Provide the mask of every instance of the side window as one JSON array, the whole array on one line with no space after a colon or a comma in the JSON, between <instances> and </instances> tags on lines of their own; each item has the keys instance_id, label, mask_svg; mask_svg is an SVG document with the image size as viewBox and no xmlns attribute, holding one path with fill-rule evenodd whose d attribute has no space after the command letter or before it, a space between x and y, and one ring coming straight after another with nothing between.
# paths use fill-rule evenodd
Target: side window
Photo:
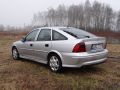
<instances>
[{"instance_id":1,"label":"side window","mask_svg":"<svg viewBox=\"0 0 120 90\"><path fill-rule=\"evenodd\" d=\"M38 36L37 41L50 41L51 39L51 30L49 29L41 29L41 30Z\"/></svg>"},{"instance_id":2,"label":"side window","mask_svg":"<svg viewBox=\"0 0 120 90\"><path fill-rule=\"evenodd\" d=\"M34 41L37 34L38 30L35 30L33 31L26 36L26 41Z\"/></svg>"},{"instance_id":3,"label":"side window","mask_svg":"<svg viewBox=\"0 0 120 90\"><path fill-rule=\"evenodd\" d=\"M52 39L55 40L67 40L67 37L66 37L58 32L53 30L52 33Z\"/></svg>"}]
</instances>

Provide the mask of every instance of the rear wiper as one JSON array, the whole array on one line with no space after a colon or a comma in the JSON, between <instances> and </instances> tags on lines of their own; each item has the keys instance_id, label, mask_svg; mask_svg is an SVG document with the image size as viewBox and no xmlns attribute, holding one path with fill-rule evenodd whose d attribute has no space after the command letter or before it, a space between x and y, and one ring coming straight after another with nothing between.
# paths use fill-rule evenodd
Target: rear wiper
<instances>
[{"instance_id":1,"label":"rear wiper","mask_svg":"<svg viewBox=\"0 0 120 90\"><path fill-rule=\"evenodd\" d=\"M78 38L90 38L90 36L81 36Z\"/></svg>"},{"instance_id":2,"label":"rear wiper","mask_svg":"<svg viewBox=\"0 0 120 90\"><path fill-rule=\"evenodd\" d=\"M84 37L90 38L90 36L86 36Z\"/></svg>"},{"instance_id":3,"label":"rear wiper","mask_svg":"<svg viewBox=\"0 0 120 90\"><path fill-rule=\"evenodd\" d=\"M65 32L77 38L78 38L77 35L74 34L70 32L66 31L63 32Z\"/></svg>"}]
</instances>

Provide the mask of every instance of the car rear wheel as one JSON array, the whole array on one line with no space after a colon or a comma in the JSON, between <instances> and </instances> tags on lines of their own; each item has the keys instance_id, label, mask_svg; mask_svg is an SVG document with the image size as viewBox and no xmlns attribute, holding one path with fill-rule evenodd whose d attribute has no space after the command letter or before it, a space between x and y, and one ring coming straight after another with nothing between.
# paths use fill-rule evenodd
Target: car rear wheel
<instances>
[{"instance_id":1,"label":"car rear wheel","mask_svg":"<svg viewBox=\"0 0 120 90\"><path fill-rule=\"evenodd\" d=\"M62 64L61 60L59 56L55 54L51 55L49 58L49 63L48 61L49 67L53 72L60 72L62 68Z\"/></svg>"},{"instance_id":2,"label":"car rear wheel","mask_svg":"<svg viewBox=\"0 0 120 90\"><path fill-rule=\"evenodd\" d=\"M14 60L16 60L20 59L19 54L17 48L14 47L12 50L12 56Z\"/></svg>"}]
</instances>

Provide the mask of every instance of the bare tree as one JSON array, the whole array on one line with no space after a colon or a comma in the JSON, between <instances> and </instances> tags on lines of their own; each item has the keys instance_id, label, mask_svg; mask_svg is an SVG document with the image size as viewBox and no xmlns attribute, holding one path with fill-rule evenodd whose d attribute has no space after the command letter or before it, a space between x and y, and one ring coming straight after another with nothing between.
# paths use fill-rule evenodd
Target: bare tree
<instances>
[{"instance_id":1,"label":"bare tree","mask_svg":"<svg viewBox=\"0 0 120 90\"><path fill-rule=\"evenodd\" d=\"M48 21L48 25L51 26L56 25L56 19L55 21L56 15L56 11L52 8L51 7L48 11L47 16Z\"/></svg>"},{"instance_id":2,"label":"bare tree","mask_svg":"<svg viewBox=\"0 0 120 90\"><path fill-rule=\"evenodd\" d=\"M91 20L91 13L92 15L91 10L92 10L91 5L89 0L86 0L84 8L84 20L85 24L84 22L85 30L86 30L90 28Z\"/></svg>"},{"instance_id":3,"label":"bare tree","mask_svg":"<svg viewBox=\"0 0 120 90\"><path fill-rule=\"evenodd\" d=\"M113 18L113 11L111 7L107 6L106 7L105 12L106 12L105 25L104 29L109 30L111 30L111 26Z\"/></svg>"},{"instance_id":4,"label":"bare tree","mask_svg":"<svg viewBox=\"0 0 120 90\"><path fill-rule=\"evenodd\" d=\"M0 31L4 31L4 26L2 25L0 25Z\"/></svg>"},{"instance_id":5,"label":"bare tree","mask_svg":"<svg viewBox=\"0 0 120 90\"><path fill-rule=\"evenodd\" d=\"M79 10L78 6L74 5L73 5L69 7L68 14L68 26L79 27Z\"/></svg>"},{"instance_id":6,"label":"bare tree","mask_svg":"<svg viewBox=\"0 0 120 90\"><path fill-rule=\"evenodd\" d=\"M84 9L83 5L79 5L78 8L78 20L79 24L78 28L80 28L84 29L85 28L84 23L85 22L84 19Z\"/></svg>"},{"instance_id":7,"label":"bare tree","mask_svg":"<svg viewBox=\"0 0 120 90\"><path fill-rule=\"evenodd\" d=\"M93 29L94 27L96 31L98 31L100 27L99 26L100 17L101 9L101 4L96 1L93 3L92 10L92 16L93 22L92 20L93 25Z\"/></svg>"},{"instance_id":8,"label":"bare tree","mask_svg":"<svg viewBox=\"0 0 120 90\"><path fill-rule=\"evenodd\" d=\"M63 26L67 25L67 18L68 20L67 15L67 11L65 6L63 5L59 5L57 9L56 10L55 17L54 18L56 21L56 25L59 26Z\"/></svg>"},{"instance_id":9,"label":"bare tree","mask_svg":"<svg viewBox=\"0 0 120 90\"><path fill-rule=\"evenodd\" d=\"M118 31L120 32L120 12L119 10L117 17L117 26L116 26Z\"/></svg>"}]
</instances>

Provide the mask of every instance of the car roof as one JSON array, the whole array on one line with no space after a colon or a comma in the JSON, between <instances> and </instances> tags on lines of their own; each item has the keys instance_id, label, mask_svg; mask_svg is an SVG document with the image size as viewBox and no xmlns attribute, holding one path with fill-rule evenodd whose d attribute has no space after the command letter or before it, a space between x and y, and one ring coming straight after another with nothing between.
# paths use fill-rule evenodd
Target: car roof
<instances>
[{"instance_id":1,"label":"car roof","mask_svg":"<svg viewBox=\"0 0 120 90\"><path fill-rule=\"evenodd\" d=\"M37 29L49 29L60 30L60 28L69 28L67 27L61 27L57 26L59 27L42 27Z\"/></svg>"}]
</instances>

